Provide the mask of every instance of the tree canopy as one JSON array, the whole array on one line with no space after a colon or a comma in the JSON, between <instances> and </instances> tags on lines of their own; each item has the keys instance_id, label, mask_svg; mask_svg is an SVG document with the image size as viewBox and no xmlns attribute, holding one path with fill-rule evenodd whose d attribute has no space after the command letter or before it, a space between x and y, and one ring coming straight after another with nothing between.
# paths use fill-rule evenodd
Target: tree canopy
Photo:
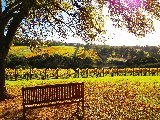
<instances>
[{"instance_id":1,"label":"tree canopy","mask_svg":"<svg viewBox=\"0 0 160 120\"><path fill-rule=\"evenodd\" d=\"M160 20L160 4L158 0L83 0L85 1L70 0L66 1L66 0L0 0L1 9L0 10L0 96L4 96L5 76L5 68L4 63L10 47L12 43L15 36L20 36L27 40L34 39L34 42L29 41L34 49L38 43L41 43L40 39L49 36L54 36L56 32L60 36L66 38L71 32L73 36L80 36L84 41L89 42L93 42L98 37L106 33L104 26L106 16L102 13L108 9L111 19L114 23L115 27L119 27L125 29L139 37L142 37L151 32L154 31L153 20L155 19ZM2 12L2 1L5 3L5 8Z\"/></svg>"},{"instance_id":2,"label":"tree canopy","mask_svg":"<svg viewBox=\"0 0 160 120\"><path fill-rule=\"evenodd\" d=\"M57 32L59 36L66 38L67 35L71 35L75 36L77 35L87 42L90 41L94 41L97 36L106 32L104 26L106 17L103 13L106 9L104 8L109 8L108 12L109 12L111 19L114 23L115 27L127 28L126 29L137 36L141 37L150 32L154 31L153 19L158 19L159 21L160 15L160 5L158 0L100 0L94 1L90 0L80 1L78 2L75 0L66 1L62 0L3 0L6 4L5 9L2 14L2 25L3 33L7 36L8 43L16 33L26 38L31 37L36 40L36 45L40 37L44 39L48 36L54 36Z\"/></svg>"}]
</instances>

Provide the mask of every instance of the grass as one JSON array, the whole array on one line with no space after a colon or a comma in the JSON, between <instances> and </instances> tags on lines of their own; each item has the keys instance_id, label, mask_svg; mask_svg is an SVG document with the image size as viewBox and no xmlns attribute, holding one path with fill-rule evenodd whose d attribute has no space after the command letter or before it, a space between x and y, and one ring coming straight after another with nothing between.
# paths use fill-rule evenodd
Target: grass
<instances>
[{"instance_id":1,"label":"grass","mask_svg":"<svg viewBox=\"0 0 160 120\"><path fill-rule=\"evenodd\" d=\"M118 81L118 83L123 81L124 82L129 82L134 83L138 82L145 83L145 82L149 83L160 82L160 77L158 76L113 76L115 77L106 76L106 77L90 78L75 78L61 79L57 79L41 80L37 80L35 79L26 81L28 80L26 80L10 81L6 80L6 85L13 86L27 86L25 87L32 85L32 83L34 83L38 85L43 84L52 84L61 83L66 82L64 83L71 82L78 82L76 81L81 82L113 82L117 83Z\"/></svg>"},{"instance_id":2,"label":"grass","mask_svg":"<svg viewBox=\"0 0 160 120\"><path fill-rule=\"evenodd\" d=\"M84 119L88 120L89 119L104 119L109 120L113 119L118 120L142 119L149 120L160 120L160 81L158 76L118 76L113 77L105 76L107 77L93 78L83 78L57 79L43 80L15 81L6 81L7 90L11 94L17 96L13 99L0 102L0 115L0 119L12 119L10 118L18 119L22 119L22 107L21 88L31 86L62 83L77 82L85 82L85 112ZM27 115L27 119L31 120L38 119L38 120L43 119L68 119L66 118L74 119L74 113L76 109L74 104L70 106L69 105L53 107L43 108L32 110L28 110Z\"/></svg>"}]
</instances>

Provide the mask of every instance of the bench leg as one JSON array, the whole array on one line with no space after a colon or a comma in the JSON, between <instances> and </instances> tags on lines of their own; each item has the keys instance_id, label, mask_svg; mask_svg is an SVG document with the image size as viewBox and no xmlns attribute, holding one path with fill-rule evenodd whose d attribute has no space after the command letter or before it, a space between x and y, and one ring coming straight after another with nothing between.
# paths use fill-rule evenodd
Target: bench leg
<instances>
[{"instance_id":1,"label":"bench leg","mask_svg":"<svg viewBox=\"0 0 160 120\"><path fill-rule=\"evenodd\" d=\"M78 120L83 120L84 118L84 105L82 101L82 108L80 108L80 103L78 101L77 106L76 116ZM79 114L80 112L80 116Z\"/></svg>"},{"instance_id":2,"label":"bench leg","mask_svg":"<svg viewBox=\"0 0 160 120\"><path fill-rule=\"evenodd\" d=\"M26 110L27 109L23 108L23 120L26 120L26 116L25 115Z\"/></svg>"},{"instance_id":3,"label":"bench leg","mask_svg":"<svg viewBox=\"0 0 160 120\"><path fill-rule=\"evenodd\" d=\"M79 101L77 104L77 110L79 110Z\"/></svg>"},{"instance_id":4,"label":"bench leg","mask_svg":"<svg viewBox=\"0 0 160 120\"><path fill-rule=\"evenodd\" d=\"M83 117L84 119L84 101L82 101L82 107Z\"/></svg>"}]
</instances>

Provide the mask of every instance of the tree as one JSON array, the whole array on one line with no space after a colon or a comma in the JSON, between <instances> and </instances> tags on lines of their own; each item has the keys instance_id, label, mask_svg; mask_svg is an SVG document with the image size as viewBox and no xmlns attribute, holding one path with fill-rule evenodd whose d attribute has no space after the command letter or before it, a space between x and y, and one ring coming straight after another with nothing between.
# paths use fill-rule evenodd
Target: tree
<instances>
[{"instance_id":1,"label":"tree","mask_svg":"<svg viewBox=\"0 0 160 120\"><path fill-rule=\"evenodd\" d=\"M37 44L41 43L40 38L45 38L48 36L53 36L57 32L59 36L66 37L71 31L73 36L79 35L84 41L89 42L95 41L97 36L105 33L104 29L104 17L102 13L105 5L109 8L111 18L114 23L115 27L126 27L129 32L133 33L137 36L144 36L145 34L154 30L151 17L146 17L143 13L145 12L146 14L153 13L155 18L159 19L160 14L158 11L160 7L158 0L141 0L137 1L125 0L124 1L118 0L101 0L93 1L93 0L77 2L76 0L69 1L59 0L61 1L55 0L3 0L6 4L4 9L2 12L2 0L0 2L1 7L0 10L0 99L6 98L5 79L5 60L8 53L10 47L13 41L13 38L19 36L25 39L31 38L34 41L28 41L31 45L31 49L37 47Z\"/></svg>"},{"instance_id":2,"label":"tree","mask_svg":"<svg viewBox=\"0 0 160 120\"><path fill-rule=\"evenodd\" d=\"M145 56L145 55L144 51L140 50L138 51L137 52L137 58L140 59L144 58Z\"/></svg>"},{"instance_id":3,"label":"tree","mask_svg":"<svg viewBox=\"0 0 160 120\"><path fill-rule=\"evenodd\" d=\"M31 49L36 48L38 43L41 43L40 38L41 38L45 39L48 34L48 32L50 32L52 36L53 36L56 31L60 37L61 36L65 38L70 31L73 35L77 35L84 39L86 42L89 41L94 40L94 39L98 33L99 35L103 30L103 24L102 13L101 15L102 10L100 10L96 11L96 6L91 5L91 2L82 2L84 3L74 1L68 2L63 1L47 0L4 0L6 4L4 11L2 11L2 0L1 0L0 23L1 32L0 37L0 99L7 97L5 85L5 60L14 37L20 37L27 40L31 45Z\"/></svg>"},{"instance_id":4,"label":"tree","mask_svg":"<svg viewBox=\"0 0 160 120\"><path fill-rule=\"evenodd\" d=\"M159 48L155 46L151 46L150 49L149 56L154 57L158 57L158 54Z\"/></svg>"},{"instance_id":5,"label":"tree","mask_svg":"<svg viewBox=\"0 0 160 120\"><path fill-rule=\"evenodd\" d=\"M133 48L130 47L129 50L129 54L131 59L133 59L137 54L137 50Z\"/></svg>"}]
</instances>

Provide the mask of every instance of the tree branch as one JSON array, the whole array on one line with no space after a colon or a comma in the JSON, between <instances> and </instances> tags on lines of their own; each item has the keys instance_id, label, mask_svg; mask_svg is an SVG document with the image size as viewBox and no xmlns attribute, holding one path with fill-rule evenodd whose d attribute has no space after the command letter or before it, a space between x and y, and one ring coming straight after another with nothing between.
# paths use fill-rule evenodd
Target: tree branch
<instances>
[{"instance_id":1,"label":"tree branch","mask_svg":"<svg viewBox=\"0 0 160 120\"><path fill-rule=\"evenodd\" d=\"M25 16L23 15L25 14L20 13L18 14L14 17L13 18L13 19L10 24L8 28L8 30L5 38L6 44L6 46L9 50L9 46L13 38L14 37L18 27L19 27L19 25Z\"/></svg>"},{"instance_id":2,"label":"tree branch","mask_svg":"<svg viewBox=\"0 0 160 120\"><path fill-rule=\"evenodd\" d=\"M50 13L55 20L62 23L72 31L70 32L73 32L74 33L72 29L71 30L70 25L69 27L66 23L59 19L55 17L52 13L53 12L49 12L51 11L46 7L45 8L48 12L49 13ZM47 16L47 18L48 18L48 17ZM48 19L48 21L49 21L49 20Z\"/></svg>"},{"instance_id":3,"label":"tree branch","mask_svg":"<svg viewBox=\"0 0 160 120\"><path fill-rule=\"evenodd\" d=\"M3 10L3 14L4 16L7 12L11 11L9 10L15 7L20 3L23 1L21 0L17 0L12 4L10 4L7 8L6 6L4 12Z\"/></svg>"},{"instance_id":4,"label":"tree branch","mask_svg":"<svg viewBox=\"0 0 160 120\"><path fill-rule=\"evenodd\" d=\"M14 36L15 36L15 34L20 24L24 18L28 15L29 11L33 5L34 4L29 4L26 6L25 4L21 4L24 6L20 8L20 12L18 13L16 14L18 15L13 16L13 19L8 27L8 29L5 39L5 44L6 42L5 46L9 51L9 48ZM8 52L7 53L8 55Z\"/></svg>"},{"instance_id":5,"label":"tree branch","mask_svg":"<svg viewBox=\"0 0 160 120\"><path fill-rule=\"evenodd\" d=\"M68 13L68 11L61 7L60 8L60 4L58 3L55 4L57 8L58 8L69 15L70 17L70 15L74 15L75 14Z\"/></svg>"},{"instance_id":6,"label":"tree branch","mask_svg":"<svg viewBox=\"0 0 160 120\"><path fill-rule=\"evenodd\" d=\"M20 4L10 10L6 13L3 11L2 16L2 24L3 22L2 27L4 33L4 30L9 21L13 16L13 13L19 9L21 8L22 4Z\"/></svg>"}]
</instances>

